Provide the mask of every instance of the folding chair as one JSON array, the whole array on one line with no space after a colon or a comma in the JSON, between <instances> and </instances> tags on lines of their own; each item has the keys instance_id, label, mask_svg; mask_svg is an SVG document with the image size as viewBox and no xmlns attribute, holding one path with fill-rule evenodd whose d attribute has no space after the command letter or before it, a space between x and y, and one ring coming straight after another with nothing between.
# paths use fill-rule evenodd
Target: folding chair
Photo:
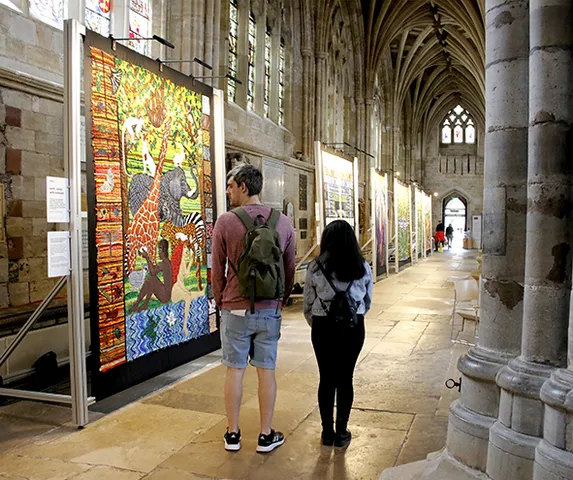
<instances>
[{"instance_id":1,"label":"folding chair","mask_svg":"<svg viewBox=\"0 0 573 480\"><path fill-rule=\"evenodd\" d=\"M460 316L462 320L460 332L464 330L466 320L474 320L474 337L477 337L477 332L479 320L479 293L478 282L473 278L454 280L454 305L451 322L451 342L469 345L474 345L464 340L459 340L454 337L454 332L455 318L456 314Z\"/></svg>"}]
</instances>

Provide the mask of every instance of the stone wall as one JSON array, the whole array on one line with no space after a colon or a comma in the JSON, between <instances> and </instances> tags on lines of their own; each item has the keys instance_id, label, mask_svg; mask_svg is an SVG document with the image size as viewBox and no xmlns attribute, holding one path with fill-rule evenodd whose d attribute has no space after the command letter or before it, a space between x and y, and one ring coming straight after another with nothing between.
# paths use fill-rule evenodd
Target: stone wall
<instances>
[{"instance_id":1,"label":"stone wall","mask_svg":"<svg viewBox=\"0 0 573 480\"><path fill-rule=\"evenodd\" d=\"M458 193L468 201L468 210L467 214L468 228L471 228L471 215L482 215L483 205L483 175L484 159L483 136L478 133L476 145L443 145L439 143L438 130L429 139L425 154L422 184L427 193L432 194L432 224L434 229L442 215L442 205L444 198L454 192ZM467 162L469 154L470 165L469 172ZM456 169L454 174L454 160L455 159ZM446 170L446 156L448 165ZM435 191L438 195L434 196Z\"/></svg>"}]
</instances>

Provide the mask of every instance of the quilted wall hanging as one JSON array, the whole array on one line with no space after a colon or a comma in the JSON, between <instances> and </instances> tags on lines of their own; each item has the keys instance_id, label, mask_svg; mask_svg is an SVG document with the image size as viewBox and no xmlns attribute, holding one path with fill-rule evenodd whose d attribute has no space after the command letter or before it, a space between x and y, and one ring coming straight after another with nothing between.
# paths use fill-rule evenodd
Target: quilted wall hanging
<instances>
[{"instance_id":1,"label":"quilted wall hanging","mask_svg":"<svg viewBox=\"0 0 573 480\"><path fill-rule=\"evenodd\" d=\"M211 88L167 67L160 71L159 63L119 45L112 51L110 40L88 31L84 47L85 73L90 251L90 301L92 352L96 355L94 393L102 397L220 347L218 315L211 289L211 235L216 214L214 204L212 152Z\"/></svg>"}]
</instances>

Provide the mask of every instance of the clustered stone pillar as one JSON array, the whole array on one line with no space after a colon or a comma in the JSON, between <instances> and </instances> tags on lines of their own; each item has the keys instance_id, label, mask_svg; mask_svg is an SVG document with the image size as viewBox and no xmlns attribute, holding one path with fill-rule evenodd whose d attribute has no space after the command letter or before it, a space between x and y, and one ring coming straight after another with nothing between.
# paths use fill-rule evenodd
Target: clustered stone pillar
<instances>
[{"instance_id":1,"label":"clustered stone pillar","mask_svg":"<svg viewBox=\"0 0 573 480\"><path fill-rule=\"evenodd\" d=\"M500 415L490 434L490 448L487 473L495 480L520 480L533 478L534 460L538 458L536 478L559 480L573 477L573 462L571 456L561 452L567 448L567 437L571 451L573 440L564 410L572 407L572 398L566 399L567 388L556 386L565 383L569 375L556 373L554 369L567 366L567 333L569 321L573 233L573 37L571 26L573 21L573 2L569 0L531 0L530 26L531 42L529 69L530 75L528 197L524 315L521 355L500 372L497 381L502 389ZM543 385L553 372L552 380ZM540 445L542 435L547 439Z\"/></svg>"},{"instance_id":2,"label":"clustered stone pillar","mask_svg":"<svg viewBox=\"0 0 573 480\"><path fill-rule=\"evenodd\" d=\"M482 471L486 470L488 451L489 431L499 414L499 389L495 381L497 372L519 353L522 321L525 228L527 198L528 104L528 57L529 53L528 18L528 1L487 0L486 5L486 120L484 190L484 224L480 335L477 345L461 358L457 366L463 375L461 397L451 405L446 448L449 454L466 465Z\"/></svg>"}]
</instances>

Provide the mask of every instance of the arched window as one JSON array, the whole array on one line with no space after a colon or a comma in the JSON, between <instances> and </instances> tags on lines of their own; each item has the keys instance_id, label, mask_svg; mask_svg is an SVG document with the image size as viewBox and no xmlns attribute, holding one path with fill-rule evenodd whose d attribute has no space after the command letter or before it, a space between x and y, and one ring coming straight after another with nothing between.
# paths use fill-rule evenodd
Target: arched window
<instances>
[{"instance_id":1,"label":"arched window","mask_svg":"<svg viewBox=\"0 0 573 480\"><path fill-rule=\"evenodd\" d=\"M284 126L284 100L285 78L285 47L284 40L281 40L279 51L279 88L278 92L279 110L279 124Z\"/></svg>"},{"instance_id":2,"label":"arched window","mask_svg":"<svg viewBox=\"0 0 573 480\"><path fill-rule=\"evenodd\" d=\"M469 112L460 105L457 105L455 108L449 111L441 126L441 144L465 144L474 144L476 140L476 132L474 122Z\"/></svg>"},{"instance_id":3,"label":"arched window","mask_svg":"<svg viewBox=\"0 0 573 480\"><path fill-rule=\"evenodd\" d=\"M271 64L272 42L272 38L271 33L268 26L265 35L265 70L264 107L264 116L269 118L270 114L270 100L271 78Z\"/></svg>"},{"instance_id":4,"label":"arched window","mask_svg":"<svg viewBox=\"0 0 573 480\"><path fill-rule=\"evenodd\" d=\"M463 130L462 125L458 124L454 127L454 143L459 143L457 144L463 143L464 139L463 138Z\"/></svg>"},{"instance_id":5,"label":"arched window","mask_svg":"<svg viewBox=\"0 0 573 480\"><path fill-rule=\"evenodd\" d=\"M238 22L238 7L237 0L230 0L230 10L229 19L230 23L229 30L229 54L228 73L232 76L236 78L237 74L237 67L238 63L237 58L237 52ZM228 79L227 88L228 102L235 102L236 98L236 82L232 79Z\"/></svg>"},{"instance_id":6,"label":"arched window","mask_svg":"<svg viewBox=\"0 0 573 480\"><path fill-rule=\"evenodd\" d=\"M137 38L147 38L151 37L151 0L130 0L129 17L129 36L131 40L129 42L129 47L144 55L148 55L150 52L150 41L145 41L137 40Z\"/></svg>"},{"instance_id":7,"label":"arched window","mask_svg":"<svg viewBox=\"0 0 573 480\"><path fill-rule=\"evenodd\" d=\"M452 134L451 128L448 121L446 120L442 128L442 143L446 144L450 144L452 140L451 138Z\"/></svg>"},{"instance_id":8,"label":"arched window","mask_svg":"<svg viewBox=\"0 0 573 480\"><path fill-rule=\"evenodd\" d=\"M256 25L255 18L252 11L249 16L248 43L248 74L247 97L247 106L248 110L254 110L255 73L256 70L255 65L256 36Z\"/></svg>"},{"instance_id":9,"label":"arched window","mask_svg":"<svg viewBox=\"0 0 573 480\"><path fill-rule=\"evenodd\" d=\"M474 144L475 142L475 127L473 126L473 122L470 120L467 125L465 131L465 139L466 143L470 144Z\"/></svg>"},{"instance_id":10,"label":"arched window","mask_svg":"<svg viewBox=\"0 0 573 480\"><path fill-rule=\"evenodd\" d=\"M111 0L104 1L96 0L85 0L85 23L86 27L106 37L111 33Z\"/></svg>"}]
</instances>

